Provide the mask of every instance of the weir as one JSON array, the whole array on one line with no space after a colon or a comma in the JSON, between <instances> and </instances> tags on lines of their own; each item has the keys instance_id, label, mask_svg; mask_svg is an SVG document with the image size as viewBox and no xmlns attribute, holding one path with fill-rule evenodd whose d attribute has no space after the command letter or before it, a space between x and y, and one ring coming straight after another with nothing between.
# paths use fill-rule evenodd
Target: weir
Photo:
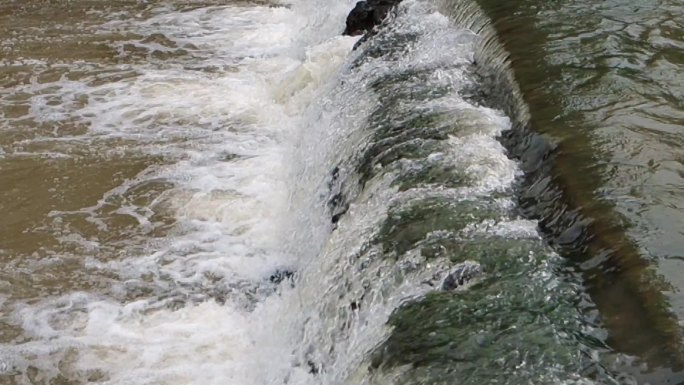
<instances>
[{"instance_id":1,"label":"weir","mask_svg":"<svg viewBox=\"0 0 684 385\"><path fill-rule=\"evenodd\" d=\"M335 228L322 252L300 275L296 290L313 295L302 305L311 347L304 360L322 383L481 383L501 381L505 383L611 381L612 375L603 368L592 340L598 338L584 318L577 298L585 298L579 281L558 275L564 262L548 248L536 230L536 223L519 218L515 205L516 181L523 174L496 139L513 126L508 116L481 105L491 94L509 102L507 112L519 119L527 115L523 105L515 97L514 83L499 80L512 78L505 66L505 56L484 56L480 54L495 47L492 33L482 28L465 29L460 23L470 20L486 23L474 5L452 20L425 2L404 2L388 23L355 49L350 65L323 104L326 111L333 111L331 131L318 133L329 140L332 131L334 152L328 164L327 194L322 194ZM453 290L444 290L446 278L470 268L476 266ZM337 116L355 116L353 127ZM482 72L495 67L503 69L497 73ZM485 85L497 85L491 93ZM506 94L496 93L507 85ZM328 290L310 290L309 285ZM314 144L323 140L314 135Z\"/></svg>"}]
</instances>

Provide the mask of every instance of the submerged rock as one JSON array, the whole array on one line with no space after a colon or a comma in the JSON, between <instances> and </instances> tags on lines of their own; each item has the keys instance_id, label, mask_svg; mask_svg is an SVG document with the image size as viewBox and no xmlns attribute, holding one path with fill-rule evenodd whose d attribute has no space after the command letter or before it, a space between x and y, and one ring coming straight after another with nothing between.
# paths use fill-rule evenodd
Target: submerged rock
<instances>
[{"instance_id":1,"label":"submerged rock","mask_svg":"<svg viewBox=\"0 0 684 385\"><path fill-rule=\"evenodd\" d=\"M269 277L269 281L272 283L277 285L281 283L285 280L290 280L291 282L293 278L295 273L291 270L287 269L278 269Z\"/></svg>"},{"instance_id":2,"label":"submerged rock","mask_svg":"<svg viewBox=\"0 0 684 385\"><path fill-rule=\"evenodd\" d=\"M377 25L381 24L387 16L392 8L398 4L401 0L369 0L365 1L359 1L349 14L346 21L346 27L343 33L345 35L355 36L365 34L371 31Z\"/></svg>"},{"instance_id":3,"label":"submerged rock","mask_svg":"<svg viewBox=\"0 0 684 385\"><path fill-rule=\"evenodd\" d=\"M442 290L449 291L454 290L467 284L478 276L482 274L482 268L479 263L472 261L467 261L457 264L442 282Z\"/></svg>"},{"instance_id":4,"label":"submerged rock","mask_svg":"<svg viewBox=\"0 0 684 385\"><path fill-rule=\"evenodd\" d=\"M331 174L331 178L328 183L328 187L332 196L327 203L329 209L331 214L331 221L334 226L333 230L335 230L337 224L341 218L349 209L349 203L347 200L344 190L344 182L340 177L341 168L338 166L333 169Z\"/></svg>"}]
</instances>

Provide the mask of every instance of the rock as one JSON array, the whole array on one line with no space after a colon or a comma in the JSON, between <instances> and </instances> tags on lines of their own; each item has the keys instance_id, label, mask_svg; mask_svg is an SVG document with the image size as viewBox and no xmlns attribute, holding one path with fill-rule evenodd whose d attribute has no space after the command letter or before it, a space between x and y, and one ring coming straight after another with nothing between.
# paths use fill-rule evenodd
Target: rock
<instances>
[{"instance_id":1,"label":"rock","mask_svg":"<svg viewBox=\"0 0 684 385\"><path fill-rule=\"evenodd\" d=\"M381 24L388 14L391 9L398 4L401 0L368 0L366 1L359 1L349 14L346 21L346 27L343 33L345 35L355 36L368 33L377 25Z\"/></svg>"},{"instance_id":2,"label":"rock","mask_svg":"<svg viewBox=\"0 0 684 385\"><path fill-rule=\"evenodd\" d=\"M337 224L343 215L347 212L349 208L349 204L341 193L334 196L328 203L331 209L332 215L331 221L333 224Z\"/></svg>"},{"instance_id":3,"label":"rock","mask_svg":"<svg viewBox=\"0 0 684 385\"><path fill-rule=\"evenodd\" d=\"M269 277L269 281L274 284L279 284L285 280L292 280L294 275L294 271L289 270L285 269L278 269Z\"/></svg>"},{"instance_id":4,"label":"rock","mask_svg":"<svg viewBox=\"0 0 684 385\"><path fill-rule=\"evenodd\" d=\"M444 280L442 284L442 290L449 291L454 290L465 285L477 277L482 274L482 268L479 263L472 261L467 261L460 263L454 267Z\"/></svg>"},{"instance_id":5,"label":"rock","mask_svg":"<svg viewBox=\"0 0 684 385\"><path fill-rule=\"evenodd\" d=\"M344 184L340 177L340 169L338 165L333 170L331 174L331 178L328 182L328 187L332 196L327 204L331 214L331 221L334 226L333 230L335 230L340 219L349 209L349 204L344 193Z\"/></svg>"},{"instance_id":6,"label":"rock","mask_svg":"<svg viewBox=\"0 0 684 385\"><path fill-rule=\"evenodd\" d=\"M309 368L309 373L315 375L319 373L319 367L316 365L314 361L308 359L307 364Z\"/></svg>"}]
</instances>

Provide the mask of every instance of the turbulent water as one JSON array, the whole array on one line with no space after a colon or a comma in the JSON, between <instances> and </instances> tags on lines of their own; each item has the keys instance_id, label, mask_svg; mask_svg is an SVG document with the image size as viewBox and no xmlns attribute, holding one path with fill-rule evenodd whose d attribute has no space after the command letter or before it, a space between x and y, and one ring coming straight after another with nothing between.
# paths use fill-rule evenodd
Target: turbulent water
<instances>
[{"instance_id":1,"label":"turbulent water","mask_svg":"<svg viewBox=\"0 0 684 385\"><path fill-rule=\"evenodd\" d=\"M569 2L540 11L538 24L511 22L538 17L532 0L507 8L483 2L405 0L376 34L368 39L340 36L353 1L298 0L285 3L174 0L152 4L132 1L17 2L0 0L0 337L0 384L501 384L593 384L668 383L679 379L680 330L666 294L680 286L673 278L669 287L659 287L638 246L641 233L620 222L626 202L606 208L595 195L613 185L588 186L589 172L573 185L568 170L600 163L584 130L574 142L586 145L573 164L553 149L559 143L544 123L572 127L561 111L568 105L554 104L555 116L538 107L533 91L571 97L555 85L568 79L549 70L539 81L529 71L562 61L562 51L543 32L583 5ZM646 234L660 231L677 246L676 235L656 222ZM524 38L537 59L535 66L525 63ZM569 92L586 101L579 79ZM586 223L607 223L606 233ZM583 27L596 29L590 12ZM623 259L611 258L611 246L618 250Z\"/></svg>"}]
</instances>

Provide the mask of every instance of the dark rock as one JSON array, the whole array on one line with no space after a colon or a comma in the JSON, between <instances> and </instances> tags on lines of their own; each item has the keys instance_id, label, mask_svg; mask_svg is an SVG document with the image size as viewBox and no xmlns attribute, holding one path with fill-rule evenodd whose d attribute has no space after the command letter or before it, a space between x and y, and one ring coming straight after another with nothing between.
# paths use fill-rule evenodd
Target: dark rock
<instances>
[{"instance_id":1,"label":"dark rock","mask_svg":"<svg viewBox=\"0 0 684 385\"><path fill-rule=\"evenodd\" d=\"M349 207L344 191L344 184L340 177L340 169L338 165L333 170L331 174L331 178L328 182L328 187L332 196L328 201L327 204L331 214L331 221L335 226L344 214L348 211Z\"/></svg>"},{"instance_id":2,"label":"dark rock","mask_svg":"<svg viewBox=\"0 0 684 385\"><path fill-rule=\"evenodd\" d=\"M308 359L307 364L309 368L309 373L314 375L319 373L319 369L317 365L311 360L309 360Z\"/></svg>"},{"instance_id":3,"label":"dark rock","mask_svg":"<svg viewBox=\"0 0 684 385\"><path fill-rule=\"evenodd\" d=\"M278 284L287 279L290 280L292 279L294 275L293 271L282 269L283 270L280 269L275 272L269 277L269 281L277 285Z\"/></svg>"},{"instance_id":4,"label":"dark rock","mask_svg":"<svg viewBox=\"0 0 684 385\"><path fill-rule=\"evenodd\" d=\"M349 204L344 198L341 193L334 196L329 203L332 211L332 217L331 221L333 224L337 224L343 215L347 212L349 208Z\"/></svg>"},{"instance_id":5,"label":"dark rock","mask_svg":"<svg viewBox=\"0 0 684 385\"><path fill-rule=\"evenodd\" d=\"M346 27L343 33L345 35L355 36L368 33L377 25L381 24L388 15L390 10L400 2L400 0L368 0L366 1L359 1L349 14L346 21Z\"/></svg>"},{"instance_id":6,"label":"dark rock","mask_svg":"<svg viewBox=\"0 0 684 385\"><path fill-rule=\"evenodd\" d=\"M457 264L442 282L442 290L449 291L457 289L482 274L482 269L479 263L471 261L467 261Z\"/></svg>"},{"instance_id":7,"label":"dark rock","mask_svg":"<svg viewBox=\"0 0 684 385\"><path fill-rule=\"evenodd\" d=\"M338 225L337 224L342 217L346 212L348 206L344 208L344 210L334 214L333 215L331 219L331 223L334 225ZM333 230L337 228L335 226L335 228Z\"/></svg>"},{"instance_id":8,"label":"dark rock","mask_svg":"<svg viewBox=\"0 0 684 385\"><path fill-rule=\"evenodd\" d=\"M349 14L346 21L346 27L343 33L345 35L355 36L363 34L366 32L371 30L375 25L373 22L374 9L365 1L359 1Z\"/></svg>"}]
</instances>

